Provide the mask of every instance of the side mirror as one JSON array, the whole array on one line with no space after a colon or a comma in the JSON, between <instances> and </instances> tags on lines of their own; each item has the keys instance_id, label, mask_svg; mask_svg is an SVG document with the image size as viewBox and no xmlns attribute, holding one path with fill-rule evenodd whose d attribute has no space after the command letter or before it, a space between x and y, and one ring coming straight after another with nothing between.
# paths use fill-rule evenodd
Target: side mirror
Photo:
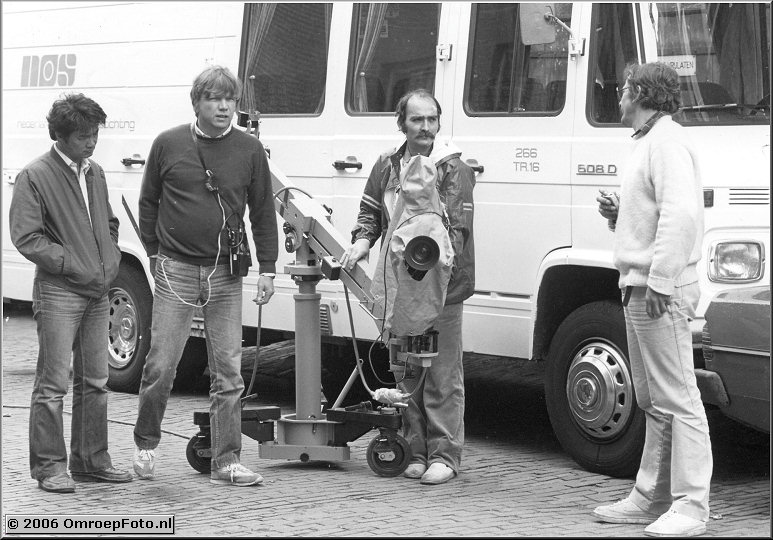
<instances>
[{"instance_id":1,"label":"side mirror","mask_svg":"<svg viewBox=\"0 0 773 540\"><path fill-rule=\"evenodd\" d=\"M548 44L556 41L556 28L545 15L554 13L553 4L547 3L521 3L519 16L521 36L521 39L524 45Z\"/></svg>"}]
</instances>

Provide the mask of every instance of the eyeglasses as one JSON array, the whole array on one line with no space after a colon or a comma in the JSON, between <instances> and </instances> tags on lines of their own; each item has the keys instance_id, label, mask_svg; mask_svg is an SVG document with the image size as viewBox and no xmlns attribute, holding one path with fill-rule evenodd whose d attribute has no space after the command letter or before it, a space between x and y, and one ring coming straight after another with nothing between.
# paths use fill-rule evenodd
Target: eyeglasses
<instances>
[{"instance_id":1,"label":"eyeglasses","mask_svg":"<svg viewBox=\"0 0 773 540\"><path fill-rule=\"evenodd\" d=\"M621 100L626 91L630 89L632 87L628 86L624 86L624 87L618 90L617 93L619 100Z\"/></svg>"}]
</instances>

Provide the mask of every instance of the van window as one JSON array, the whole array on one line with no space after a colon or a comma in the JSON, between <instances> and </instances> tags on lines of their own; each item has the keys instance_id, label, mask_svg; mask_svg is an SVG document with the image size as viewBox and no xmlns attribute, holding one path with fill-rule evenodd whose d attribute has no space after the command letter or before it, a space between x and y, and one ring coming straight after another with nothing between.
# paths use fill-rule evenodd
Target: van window
<instances>
[{"instance_id":1,"label":"van window","mask_svg":"<svg viewBox=\"0 0 773 540\"><path fill-rule=\"evenodd\" d=\"M564 107L566 93L566 78L568 58L568 32L556 24L556 39L553 43L524 45L520 30L519 4L507 3L473 4L471 38L465 96L465 109L468 114L495 113L502 115L512 115L524 113L556 114ZM557 3L553 5L554 14L569 27L571 23L571 3Z\"/></svg>"},{"instance_id":2,"label":"van window","mask_svg":"<svg viewBox=\"0 0 773 540\"><path fill-rule=\"evenodd\" d=\"M644 24L651 24L657 39L658 59L671 65L679 72L682 91L682 110L674 118L682 124L723 124L770 123L770 3L666 3L648 4L642 7Z\"/></svg>"},{"instance_id":3,"label":"van window","mask_svg":"<svg viewBox=\"0 0 773 540\"><path fill-rule=\"evenodd\" d=\"M434 88L440 7L440 3L402 3L364 4L354 5L352 26L351 47L347 77L346 103L349 113L393 112L400 97L410 90L421 88L433 92Z\"/></svg>"},{"instance_id":4,"label":"van window","mask_svg":"<svg viewBox=\"0 0 773 540\"><path fill-rule=\"evenodd\" d=\"M625 68L628 64L638 62L633 13L631 4L601 3L594 5L592 16L594 31L591 38L589 65L589 73L588 90L589 94L588 105L588 117L591 124L619 124L621 118L617 91L625 85L623 80Z\"/></svg>"},{"instance_id":5,"label":"van window","mask_svg":"<svg viewBox=\"0 0 773 540\"><path fill-rule=\"evenodd\" d=\"M247 111L256 109L262 114L319 114L324 106L325 84L332 3L246 3L245 7L240 75L245 84L240 109Z\"/></svg>"}]
</instances>

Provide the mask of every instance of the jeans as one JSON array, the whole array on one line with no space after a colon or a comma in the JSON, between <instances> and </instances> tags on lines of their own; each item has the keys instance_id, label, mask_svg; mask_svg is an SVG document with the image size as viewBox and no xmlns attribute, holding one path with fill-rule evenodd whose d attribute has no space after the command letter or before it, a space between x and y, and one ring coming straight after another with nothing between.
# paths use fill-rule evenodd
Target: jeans
<instances>
[{"instance_id":1,"label":"jeans","mask_svg":"<svg viewBox=\"0 0 773 540\"><path fill-rule=\"evenodd\" d=\"M210 374L210 420L212 447L212 470L240 462L241 440L241 397L244 387L241 371L242 305L242 278L231 276L228 265L208 266L190 265L159 254L157 263L151 331L151 343L141 381L138 416L134 431L135 444L141 449L153 449L158 446L161 435L161 424L181 356L190 332L195 303L202 304Z\"/></svg>"},{"instance_id":2,"label":"jeans","mask_svg":"<svg viewBox=\"0 0 773 540\"><path fill-rule=\"evenodd\" d=\"M107 392L108 369L106 339L108 331L109 311L107 294L97 299L82 296L36 278L33 284L33 315L36 322L39 346L37 366L31 399L29 429L30 467L32 477L38 481L67 471L67 454L63 431L63 397L67 393L71 357L73 369L73 398L71 427L70 470L76 472L92 472L110 468L112 464L108 453Z\"/></svg>"},{"instance_id":3,"label":"jeans","mask_svg":"<svg viewBox=\"0 0 773 540\"><path fill-rule=\"evenodd\" d=\"M668 311L657 319L650 319L646 312L645 293L647 287L634 287L625 313L629 351L634 385L638 405L644 411L646 420L645 444L640 466L630 498L640 508L660 514L671 508L681 514L707 522L709 515L708 501L713 464L708 424L694 372L691 335L689 323L694 316L699 296L698 283L675 288Z\"/></svg>"},{"instance_id":4,"label":"jeans","mask_svg":"<svg viewBox=\"0 0 773 540\"><path fill-rule=\"evenodd\" d=\"M427 464L438 462L445 464L458 473L464 441L464 414L465 400L463 366L462 333L462 302L445 306L433 327L438 331L438 355L427 369L423 384L407 402L408 406L402 413L404 437L410 445L413 454L412 461ZM403 378L404 367L393 363L392 368L399 387L403 392L412 392L419 384L421 369L416 369L415 378Z\"/></svg>"}]
</instances>

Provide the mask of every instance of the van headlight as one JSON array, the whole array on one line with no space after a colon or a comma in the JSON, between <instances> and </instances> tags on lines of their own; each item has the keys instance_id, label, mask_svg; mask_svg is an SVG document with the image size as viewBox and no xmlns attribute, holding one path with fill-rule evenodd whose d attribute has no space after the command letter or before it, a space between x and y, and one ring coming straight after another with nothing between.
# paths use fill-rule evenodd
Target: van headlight
<instances>
[{"instance_id":1,"label":"van headlight","mask_svg":"<svg viewBox=\"0 0 773 540\"><path fill-rule=\"evenodd\" d=\"M709 277L711 281L723 283L738 283L755 281L761 279L764 261L764 251L763 246L760 242L752 241L720 241L712 244L709 251Z\"/></svg>"}]
</instances>

